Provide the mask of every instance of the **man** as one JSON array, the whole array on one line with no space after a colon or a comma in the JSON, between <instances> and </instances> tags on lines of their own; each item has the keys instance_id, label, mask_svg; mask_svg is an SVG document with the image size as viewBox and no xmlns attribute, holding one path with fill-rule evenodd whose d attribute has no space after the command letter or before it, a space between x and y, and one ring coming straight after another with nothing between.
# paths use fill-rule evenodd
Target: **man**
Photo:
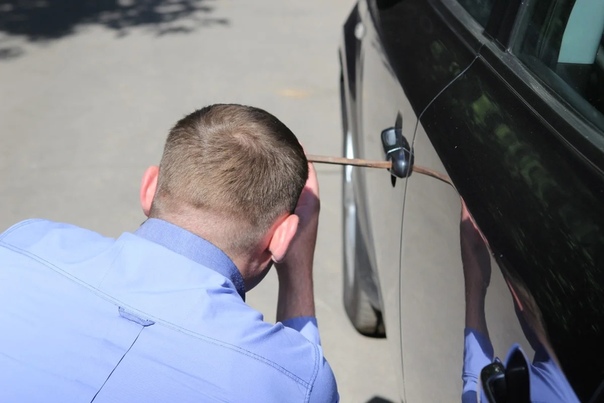
<instances>
[{"instance_id":1,"label":"man","mask_svg":"<svg viewBox=\"0 0 604 403\"><path fill-rule=\"evenodd\" d=\"M243 402L327 402L339 400L333 374L322 353L314 312L312 268L318 222L319 202L316 175L295 136L282 122L261 109L237 105L213 105L192 113L178 122L168 136L160 166L148 168L144 175L140 195L142 209L148 218L135 233L126 233L116 240L70 225L38 220L19 222L0 236L0 323L0 402L197 402L216 401ZM264 323L262 316L244 303L245 293L261 281L274 261L279 281L277 324Z\"/></svg>"},{"instance_id":2,"label":"man","mask_svg":"<svg viewBox=\"0 0 604 403\"><path fill-rule=\"evenodd\" d=\"M579 401L555 359L547 337L538 306L520 281L509 273L505 273L518 318L527 339L535 351L534 359L530 364L520 346L516 344L509 351L503 365L494 355L494 350L489 337L485 312L486 295L491 275L490 255L486 241L462 200L460 231L461 254L464 274L465 294L466 303L465 314L463 381L462 403L488 402L495 403L519 403L526 402L571 403ZM491 386L485 391L485 381ZM479 378L483 381L481 385Z\"/></svg>"}]
</instances>

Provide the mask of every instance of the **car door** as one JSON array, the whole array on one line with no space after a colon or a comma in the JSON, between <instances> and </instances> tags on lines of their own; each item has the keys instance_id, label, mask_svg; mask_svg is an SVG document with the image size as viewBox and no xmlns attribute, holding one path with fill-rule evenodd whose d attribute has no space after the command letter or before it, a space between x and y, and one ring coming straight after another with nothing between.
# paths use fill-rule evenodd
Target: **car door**
<instances>
[{"instance_id":1,"label":"car door","mask_svg":"<svg viewBox=\"0 0 604 403\"><path fill-rule=\"evenodd\" d=\"M381 135L384 130L394 127L402 138L411 140L417 123L417 116L400 85L398 78L390 63L382 42L380 14L375 2L359 2L359 12L363 34L359 53L358 88L357 107L358 147L357 154L359 158L382 160L386 158ZM357 207L365 214L359 214L361 231L374 278L382 315L384 319L388 343L392 346L391 350L397 352L400 341L398 291L398 265L400 253L399 249L404 195L404 181L398 180L383 170L375 170L357 169L355 173L359 182L361 191L357 193ZM402 378L401 356L397 354L392 357L393 368L400 372L397 378Z\"/></svg>"},{"instance_id":2,"label":"car door","mask_svg":"<svg viewBox=\"0 0 604 403\"><path fill-rule=\"evenodd\" d=\"M493 278L488 290L487 321L496 354L503 356L510 342L521 342L531 357L530 348L509 310L512 295L525 306L519 316L531 328L527 333L533 346L544 347L557 360L580 399L588 401L604 377L603 357L604 296L603 287L604 219L602 165L603 136L602 103L603 53L601 39L604 26L604 9L599 2L571 2L539 0L528 2L492 2L492 12L481 19L473 6L476 2L444 0L435 3L442 5L484 42L475 61L422 112L419 123L426 133L418 131L414 142L415 162L448 173L487 239L493 254L493 275L505 274L503 278ZM453 364L460 356L440 366L449 348L440 349L452 327L431 325L446 320L442 317L421 328L422 318L413 318L413 308L426 295L437 295L453 288L446 312L463 321L463 285L451 276L461 274L459 257L454 250L458 244L459 202L452 191L425 178L411 176L408 180L404 215L401 266L401 306L403 329L403 359L405 371L422 361L440 369L434 380L438 384L447 379L447 372L461 371ZM409 361L405 356L410 346L418 344L404 335L417 338L431 331L437 333L428 343L437 351L426 349ZM419 270L447 265L447 271L433 278L406 280ZM419 224L419 232L411 223L426 210L433 211L435 228ZM585 29L586 16L596 17ZM506 293L505 278L514 294ZM420 249L413 240L431 248ZM418 285L426 289L425 293L417 292ZM415 290L418 297L408 297Z\"/></svg>"},{"instance_id":3,"label":"car door","mask_svg":"<svg viewBox=\"0 0 604 403\"><path fill-rule=\"evenodd\" d=\"M438 9L424 0L372 1L359 4L361 27L355 32L362 38L357 82L362 84L358 90L357 111L360 138L357 155L361 158L382 160L386 157L381 133L386 129L394 128L410 143L414 141L415 132L424 132L417 117L443 89L466 69L475 58L481 43L474 37L463 38L455 34L456 28L450 25L450 17L441 13L447 9ZM427 401L424 396L448 396L443 400L430 401L448 401L452 394L441 394L446 390L459 391L457 374L461 361L460 349L463 332L463 317L456 323L460 329L456 347L438 342L444 348L451 347L444 360L455 363L455 371L447 373L448 379L439 375L438 381L446 382L442 388L434 388L434 368L429 360L414 359L420 355L410 351L422 351L426 345L420 333L406 333L405 325L401 326L401 312L410 311L414 326L421 325L429 330L431 321L439 320L435 315L440 309L433 304L436 300L426 293L419 295L414 291L425 290L423 284L414 282L413 273L400 272L403 204L407 185L407 180L393 178L383 171L364 170L357 172L364 189L357 204L366 211L366 221L361 224L372 266L377 269L387 336L398 356L394 357L396 367L404 371L405 384L402 388L417 401ZM428 276L432 276L431 268L421 264L414 268ZM437 184L453 195L448 197L458 201L454 191L445 184ZM454 274L452 269L449 273L459 285L461 270ZM402 295L398 285L402 283L411 288ZM440 336L450 340L449 327ZM413 174L410 180L425 181ZM420 248L416 256L423 254L426 248ZM457 254L459 260L459 242L457 242ZM418 155L418 162L425 158ZM441 391L434 395L430 391Z\"/></svg>"},{"instance_id":4,"label":"car door","mask_svg":"<svg viewBox=\"0 0 604 403\"><path fill-rule=\"evenodd\" d=\"M431 401L458 401L461 395L461 371L463 359L464 313L464 286L459 237L461 204L456 187L431 177L414 173L404 181L404 217L402 223L398 278L391 280L397 284L399 339L404 379L403 399L410 402ZM473 16L459 3L434 1L421 3L421 14L409 12L413 2L403 1L392 7L406 16L410 21L395 20L392 25L398 27L398 33L392 37L391 52L395 52L397 39L401 37L401 27L408 27L407 37L412 38L419 50L410 53L419 60L415 69L408 66L410 62L399 55L393 63L399 73L401 82L411 89L407 92L420 118L412 136L414 165L447 175L451 175L445 156L438 153L433 143L432 132L435 122L445 130L455 125L447 105L434 106L436 101L461 79L476 61L481 47L489 39L483 35L483 28L477 19L484 20L492 5L483 3ZM490 326L494 329L493 344L499 353L512 342L526 343L517 321L505 282L495 268L492 276L488 297L487 312L498 320ZM434 82L439 83L427 97L423 92ZM423 119L428 111L435 111L430 119ZM383 194L388 191L384 188L379 191Z\"/></svg>"}]
</instances>

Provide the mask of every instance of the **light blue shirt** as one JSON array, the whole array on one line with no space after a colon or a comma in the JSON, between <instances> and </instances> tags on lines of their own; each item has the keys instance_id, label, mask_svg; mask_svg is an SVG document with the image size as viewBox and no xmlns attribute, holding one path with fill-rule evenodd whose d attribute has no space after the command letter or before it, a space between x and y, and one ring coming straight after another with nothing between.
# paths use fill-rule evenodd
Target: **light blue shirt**
<instances>
[{"instance_id":1,"label":"light blue shirt","mask_svg":"<svg viewBox=\"0 0 604 403\"><path fill-rule=\"evenodd\" d=\"M28 220L15 225L0 236L0 402L210 402L330 402L339 400L334 376L323 355L315 318L297 318L273 325L263 321L262 315L245 304L243 279L232 261L215 246L187 231L161 220L149 219L135 234L125 233L116 240L74 226L41 220Z\"/></svg>"}]
</instances>

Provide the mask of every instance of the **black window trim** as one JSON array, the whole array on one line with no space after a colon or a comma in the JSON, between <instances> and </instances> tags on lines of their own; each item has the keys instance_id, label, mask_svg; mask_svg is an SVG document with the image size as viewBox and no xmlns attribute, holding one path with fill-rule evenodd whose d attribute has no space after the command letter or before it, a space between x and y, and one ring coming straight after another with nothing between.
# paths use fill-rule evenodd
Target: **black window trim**
<instances>
[{"instance_id":1,"label":"black window trim","mask_svg":"<svg viewBox=\"0 0 604 403\"><path fill-rule=\"evenodd\" d=\"M490 16L485 28L485 35L491 38L503 49L508 49L511 41L519 11L522 4L522 0L496 0L490 14Z\"/></svg>"}]
</instances>

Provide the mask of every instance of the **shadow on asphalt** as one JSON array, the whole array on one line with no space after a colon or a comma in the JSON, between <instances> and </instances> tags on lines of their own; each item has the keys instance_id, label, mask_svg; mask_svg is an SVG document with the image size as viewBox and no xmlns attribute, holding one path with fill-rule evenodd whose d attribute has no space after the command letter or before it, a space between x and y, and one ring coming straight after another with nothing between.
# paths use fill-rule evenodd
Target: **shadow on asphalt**
<instances>
[{"instance_id":1,"label":"shadow on asphalt","mask_svg":"<svg viewBox=\"0 0 604 403\"><path fill-rule=\"evenodd\" d=\"M365 403L395 403L392 401L384 398L378 397L380 396L377 396L373 397Z\"/></svg>"},{"instance_id":2,"label":"shadow on asphalt","mask_svg":"<svg viewBox=\"0 0 604 403\"><path fill-rule=\"evenodd\" d=\"M32 42L55 40L76 33L76 26L84 24L98 24L115 31L120 36L126 36L131 28L142 27L159 36L177 33L186 34L194 31L200 27L216 25L228 25L229 21L224 18L213 18L207 15L213 12L210 0L0 0L0 35L18 36ZM18 57L25 52L18 46L8 46L6 38L0 37L0 60Z\"/></svg>"}]
</instances>

